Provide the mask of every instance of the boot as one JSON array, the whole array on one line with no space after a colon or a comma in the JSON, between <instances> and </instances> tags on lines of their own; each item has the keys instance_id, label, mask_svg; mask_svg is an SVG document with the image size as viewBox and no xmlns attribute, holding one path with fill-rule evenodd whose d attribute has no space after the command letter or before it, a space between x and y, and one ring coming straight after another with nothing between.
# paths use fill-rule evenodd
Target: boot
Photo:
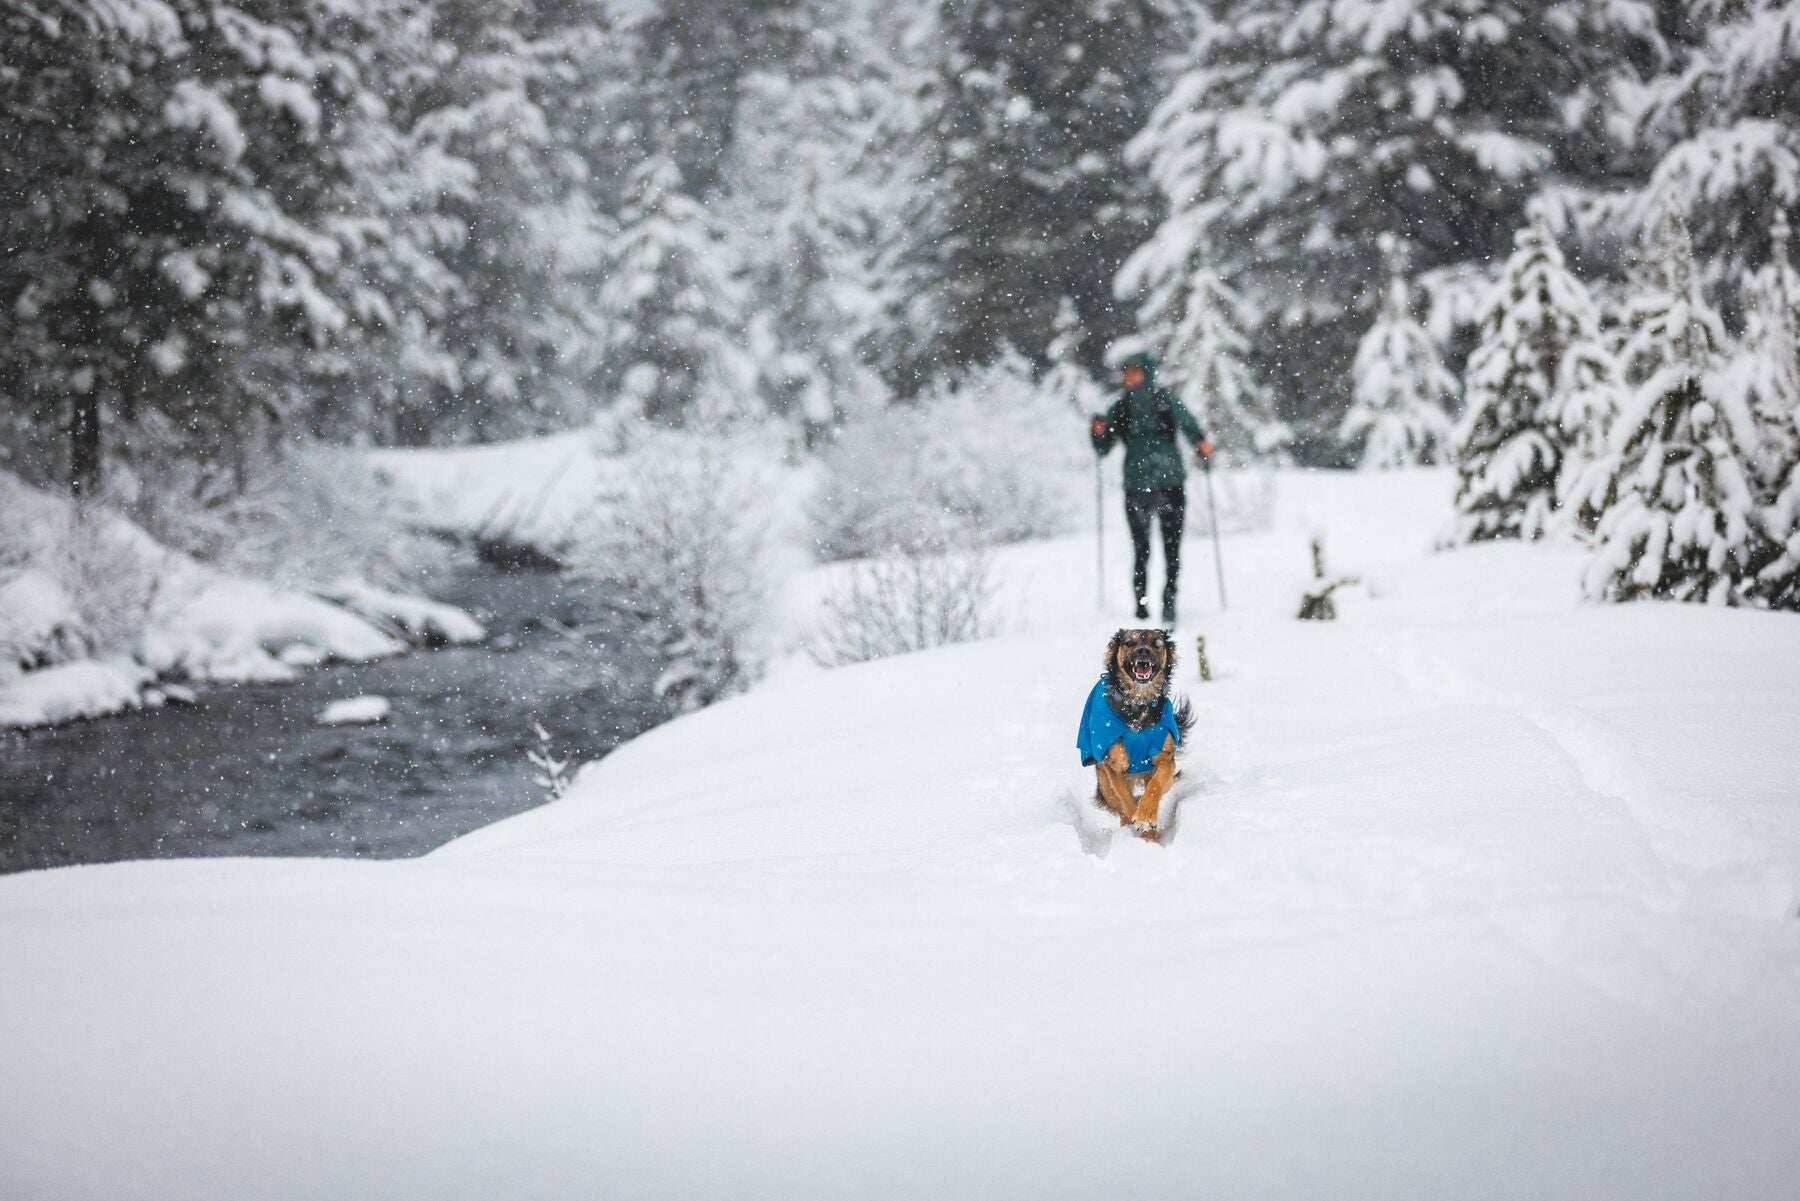
<instances>
[{"instance_id":1,"label":"boot","mask_svg":"<svg viewBox=\"0 0 1800 1201\"><path fill-rule=\"evenodd\" d=\"M1147 603L1147 598L1139 597L1137 601L1135 612L1135 617L1139 620L1146 620L1149 615L1149 611Z\"/></svg>"},{"instance_id":2,"label":"boot","mask_svg":"<svg viewBox=\"0 0 1800 1201\"><path fill-rule=\"evenodd\" d=\"M1165 626L1172 628L1176 622L1176 614L1175 595L1171 590L1164 593L1162 605L1161 618Z\"/></svg>"}]
</instances>

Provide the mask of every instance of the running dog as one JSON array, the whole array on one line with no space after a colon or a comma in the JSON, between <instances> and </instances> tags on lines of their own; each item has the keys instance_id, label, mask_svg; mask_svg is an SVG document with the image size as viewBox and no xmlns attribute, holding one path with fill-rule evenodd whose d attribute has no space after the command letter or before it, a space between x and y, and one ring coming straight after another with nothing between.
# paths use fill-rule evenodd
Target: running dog
<instances>
[{"instance_id":1,"label":"running dog","mask_svg":"<svg viewBox=\"0 0 1800 1201\"><path fill-rule=\"evenodd\" d=\"M1150 841L1161 840L1161 802L1178 773L1176 764L1193 721L1191 705L1186 699L1170 700L1169 688L1177 656L1170 632L1160 629L1121 629L1111 638L1106 651L1105 672L1089 694L1082 714L1078 743L1083 765L1096 767L1097 799L1118 815L1121 825L1131 825L1136 833Z\"/></svg>"}]
</instances>

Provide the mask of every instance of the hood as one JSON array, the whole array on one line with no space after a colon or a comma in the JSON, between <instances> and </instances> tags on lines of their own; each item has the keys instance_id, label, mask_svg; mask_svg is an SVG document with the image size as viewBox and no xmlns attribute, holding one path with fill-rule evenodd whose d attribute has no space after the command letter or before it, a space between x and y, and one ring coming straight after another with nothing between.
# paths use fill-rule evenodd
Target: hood
<instances>
[{"instance_id":1,"label":"hood","mask_svg":"<svg viewBox=\"0 0 1800 1201\"><path fill-rule=\"evenodd\" d=\"M1155 386L1158 363L1154 355L1148 352L1141 351L1131 354L1120 362L1120 370L1129 365L1137 365L1144 371L1146 385Z\"/></svg>"}]
</instances>

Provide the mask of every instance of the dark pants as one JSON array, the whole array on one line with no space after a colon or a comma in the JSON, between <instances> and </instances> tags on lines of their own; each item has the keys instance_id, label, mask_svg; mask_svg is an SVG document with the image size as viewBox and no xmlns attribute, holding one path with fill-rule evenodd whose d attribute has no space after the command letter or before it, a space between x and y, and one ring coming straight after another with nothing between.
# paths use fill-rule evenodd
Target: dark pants
<instances>
[{"instance_id":1,"label":"dark pants","mask_svg":"<svg viewBox=\"0 0 1800 1201\"><path fill-rule=\"evenodd\" d=\"M1180 562L1180 549L1185 513L1185 488L1178 486L1172 488L1125 492L1126 515L1133 545L1134 600L1147 599L1148 569L1152 519L1160 520L1166 572L1163 600L1164 608L1171 608L1175 602Z\"/></svg>"}]
</instances>

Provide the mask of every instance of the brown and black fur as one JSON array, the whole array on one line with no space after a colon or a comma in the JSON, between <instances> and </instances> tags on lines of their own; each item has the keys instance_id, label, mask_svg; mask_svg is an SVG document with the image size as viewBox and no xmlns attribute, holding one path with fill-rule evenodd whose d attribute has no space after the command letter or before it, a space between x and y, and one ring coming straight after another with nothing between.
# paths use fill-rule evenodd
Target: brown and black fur
<instances>
[{"instance_id":1,"label":"brown and black fur","mask_svg":"<svg viewBox=\"0 0 1800 1201\"><path fill-rule=\"evenodd\" d=\"M1178 773L1176 762L1186 744L1194 715L1187 699L1170 700L1169 689L1178 656L1171 633L1160 629L1119 629L1108 643L1105 660L1108 702L1131 729L1142 730L1161 720L1165 705L1175 704L1174 719L1181 734L1180 742L1169 736L1147 772L1128 773L1129 759L1122 741L1116 742L1096 764L1097 799L1118 815L1121 825L1131 824L1141 837L1159 842L1163 828L1161 803ZM1147 664L1154 670L1142 681L1133 674L1133 665Z\"/></svg>"}]
</instances>

